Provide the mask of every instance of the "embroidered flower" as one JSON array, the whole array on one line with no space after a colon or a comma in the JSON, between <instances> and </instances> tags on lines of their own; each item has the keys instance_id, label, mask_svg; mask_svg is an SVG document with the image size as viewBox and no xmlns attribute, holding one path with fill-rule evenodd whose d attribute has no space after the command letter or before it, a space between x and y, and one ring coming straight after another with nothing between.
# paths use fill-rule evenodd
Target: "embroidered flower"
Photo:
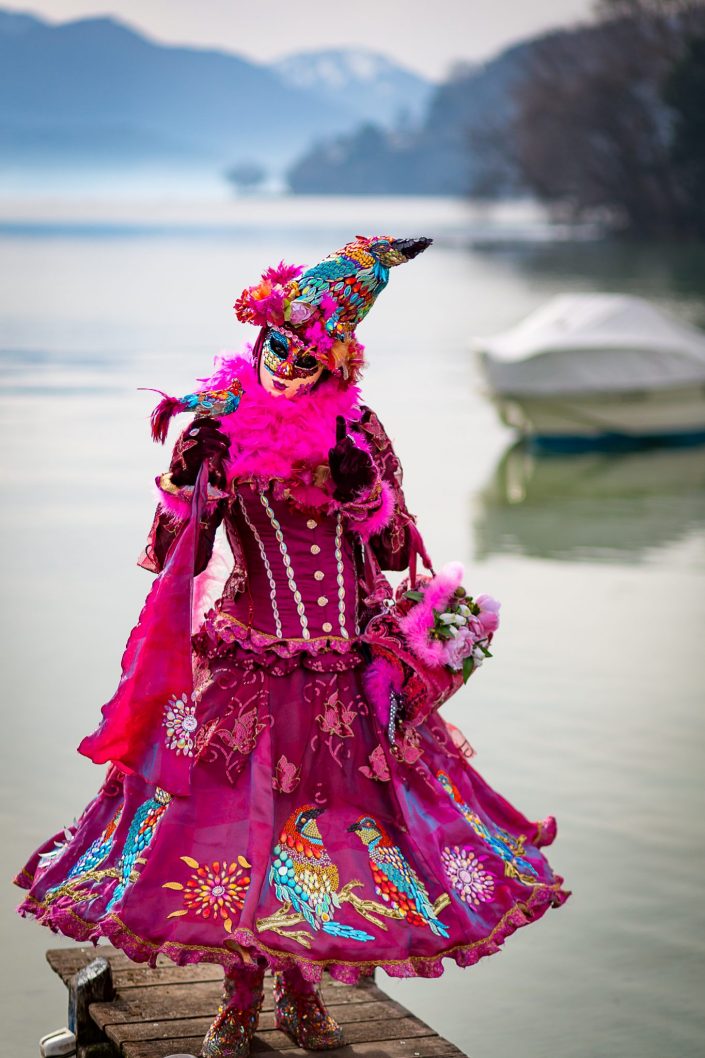
<instances>
[{"instance_id":1,"label":"embroidered flower","mask_svg":"<svg viewBox=\"0 0 705 1058\"><path fill-rule=\"evenodd\" d=\"M399 726L397 739L392 751L397 759L408 765L412 765L422 756L423 752L420 742L420 737L417 730L409 724L403 724Z\"/></svg>"},{"instance_id":2,"label":"embroidered flower","mask_svg":"<svg viewBox=\"0 0 705 1058\"><path fill-rule=\"evenodd\" d=\"M352 723L357 715L354 709L344 704L334 693L326 701L323 707L323 713L317 715L316 719L320 726L323 733L336 735L341 738L353 737Z\"/></svg>"},{"instance_id":3,"label":"embroidered flower","mask_svg":"<svg viewBox=\"0 0 705 1058\"><path fill-rule=\"evenodd\" d=\"M369 779L384 782L390 781L391 777L385 754L380 744L368 756L369 765L362 766L358 769Z\"/></svg>"},{"instance_id":4,"label":"embroidered flower","mask_svg":"<svg viewBox=\"0 0 705 1058\"><path fill-rule=\"evenodd\" d=\"M237 918L243 906L246 892L250 882L249 870L251 866L242 855L232 862L224 861L201 865L191 857L182 855L181 860L194 871L185 884L178 882L168 882L163 884L163 888L182 892L185 907L170 913L167 918L183 917L191 911L206 919L222 919L225 930L231 933L233 926L233 918Z\"/></svg>"},{"instance_id":5,"label":"embroidered flower","mask_svg":"<svg viewBox=\"0 0 705 1058\"><path fill-rule=\"evenodd\" d=\"M188 696L184 693L178 698L173 694L165 708L165 714L162 725L166 728L166 744L168 748L174 750L177 755L182 754L189 757L193 756L193 752L195 741L195 735L198 725L195 717L196 705L189 702Z\"/></svg>"},{"instance_id":6,"label":"embroidered flower","mask_svg":"<svg viewBox=\"0 0 705 1058\"><path fill-rule=\"evenodd\" d=\"M266 725L259 717L256 707L242 712L234 719L232 730L229 734L229 745L243 755L248 755L253 750L259 734ZM222 729L218 734L225 739L225 733Z\"/></svg>"},{"instance_id":7,"label":"embroidered flower","mask_svg":"<svg viewBox=\"0 0 705 1058\"><path fill-rule=\"evenodd\" d=\"M279 792L288 794L292 792L298 785L300 781L300 770L282 754L278 760L272 781L273 789Z\"/></svg>"},{"instance_id":8,"label":"embroidered flower","mask_svg":"<svg viewBox=\"0 0 705 1058\"><path fill-rule=\"evenodd\" d=\"M35 872L37 874L52 864L60 857L74 838L77 827L77 823L75 819L72 824L63 828L63 840L55 840L52 848L38 854L38 863Z\"/></svg>"},{"instance_id":9,"label":"embroidered flower","mask_svg":"<svg viewBox=\"0 0 705 1058\"><path fill-rule=\"evenodd\" d=\"M477 908L484 902L490 901L494 895L495 883L493 876L483 867L486 857L478 857L471 849L455 846L443 848L441 855L444 870L449 882L463 901L470 906Z\"/></svg>"}]
</instances>

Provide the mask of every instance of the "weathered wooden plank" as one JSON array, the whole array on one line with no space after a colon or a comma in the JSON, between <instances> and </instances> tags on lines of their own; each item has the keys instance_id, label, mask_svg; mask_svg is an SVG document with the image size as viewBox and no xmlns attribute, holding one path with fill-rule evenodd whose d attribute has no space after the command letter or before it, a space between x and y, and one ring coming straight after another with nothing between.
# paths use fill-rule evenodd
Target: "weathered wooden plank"
<instances>
[{"instance_id":1,"label":"weathered wooden plank","mask_svg":"<svg viewBox=\"0 0 705 1058\"><path fill-rule=\"evenodd\" d=\"M345 1037L348 1043L380 1043L388 1040L421 1038L431 1033L429 1026L411 1016L403 1018L397 1018L392 1021L357 1021L345 1025ZM292 1042L286 1034L273 1027L272 1021L270 1027L259 1027L255 1038L260 1042L259 1050L281 1051L291 1050ZM210 1018L204 1019L196 1018L189 1020L180 1032L176 1033L171 1041L197 1038L202 1042L211 1022ZM159 1040L126 1040L121 1043L123 1054L127 1054L129 1047L138 1042L143 1043L159 1042ZM111 1036L114 1026L108 1026L108 1037L115 1043ZM196 1036L183 1036L182 1031Z\"/></svg>"},{"instance_id":2,"label":"weathered wooden plank","mask_svg":"<svg viewBox=\"0 0 705 1058\"><path fill-rule=\"evenodd\" d=\"M221 997L221 983L207 982L185 983L157 988L130 988L120 992L115 1000L108 1004L94 1004L91 1008L91 1015L101 1028L110 1023L134 1021L168 1020L176 1016L183 1018L205 1016L213 1016ZM374 986L363 989L330 987L326 983L320 991L327 1005L336 1008L355 1005L386 997ZM267 988L264 1007L272 1008L271 992Z\"/></svg>"},{"instance_id":3,"label":"weathered wooden plank","mask_svg":"<svg viewBox=\"0 0 705 1058\"><path fill-rule=\"evenodd\" d=\"M417 1037L410 1040L389 1040L382 1043L374 1042L352 1044L336 1050L336 1058L352 1058L357 1055L361 1058L439 1058L463 1058L463 1053L450 1042L435 1034L427 1037ZM314 1054L294 1047L290 1043L289 1047L281 1049L279 1053L286 1058L301 1058L302 1054Z\"/></svg>"},{"instance_id":4,"label":"weathered wooden plank","mask_svg":"<svg viewBox=\"0 0 705 1058\"><path fill-rule=\"evenodd\" d=\"M128 969L117 969L113 971L113 979L117 990L121 992L128 988L139 987L152 987L187 982L222 982L223 972L219 965L200 963L187 966L178 966L174 964L154 968L132 964Z\"/></svg>"},{"instance_id":5,"label":"weathered wooden plank","mask_svg":"<svg viewBox=\"0 0 705 1058\"><path fill-rule=\"evenodd\" d=\"M106 1023L105 1030L109 1038L117 1045L123 1044L127 1041L162 1039L182 1036L190 1036L202 1031L204 1036L212 1020L212 1015L207 1017L182 1019L178 1017L155 1021L132 1021L124 1023ZM389 999L383 1002L368 1003L336 1008L335 1015L338 1022L343 1025L347 1025L362 1021L376 1021L406 1017L410 1014L403 1006ZM274 1010L262 1010L258 1026L260 1032L275 1029Z\"/></svg>"},{"instance_id":6,"label":"weathered wooden plank","mask_svg":"<svg viewBox=\"0 0 705 1058\"><path fill-rule=\"evenodd\" d=\"M121 1058L161 1058L174 1053L200 1054L200 1046L220 1000L223 969L217 964L202 963L180 967L164 957L160 957L156 968L132 962L120 951L105 945L48 951L47 956L50 965L68 986L75 974L99 956L108 960L118 995L112 1003L91 1003L90 1015L104 1031ZM325 978L322 990L327 1005L335 1009L335 1017L344 1026L348 1045L336 1051L340 1058L462 1058L462 1052L390 998L369 977L353 988ZM302 1053L286 1035L275 1029L271 989L268 985L258 1032L253 1042L252 1052L277 1051L289 1058L301 1058Z\"/></svg>"},{"instance_id":7,"label":"weathered wooden plank","mask_svg":"<svg viewBox=\"0 0 705 1058\"><path fill-rule=\"evenodd\" d=\"M380 1040L375 1037L370 1025L358 1022L346 1029L346 1037L350 1045L335 1051L337 1057L344 1058L364 1054L366 1058L387 1058L391 1055L401 1058L423 1058L440 1055L461 1054L446 1041L442 1041L450 1050L436 1050L434 1044L426 1041L438 1041L439 1037L426 1035L429 1029L412 1017L405 1019L400 1019L393 1024L400 1029L399 1036L384 1034ZM123 1058L164 1058L173 1053L190 1053L198 1055L204 1035L166 1040L125 1043L122 1048ZM252 1043L252 1053L259 1053L265 1051L286 1051L291 1056L312 1053L292 1048L291 1040L285 1034L275 1031L258 1032ZM364 1045L364 1052L357 1049ZM385 1022L374 1023L381 1026Z\"/></svg>"},{"instance_id":8,"label":"weathered wooden plank","mask_svg":"<svg viewBox=\"0 0 705 1058\"><path fill-rule=\"evenodd\" d=\"M111 969L126 968L135 965L124 954L107 945L91 946L63 949L52 949L46 952L47 961L51 967L62 979L66 985L70 977L89 964L98 957L104 958L110 963Z\"/></svg>"},{"instance_id":9,"label":"weathered wooden plank","mask_svg":"<svg viewBox=\"0 0 705 1058\"><path fill-rule=\"evenodd\" d=\"M367 1058L435 1058L440 1055L444 1058L450 1056L463 1058L463 1053L448 1040L434 1034L433 1036L423 1036L410 1040L386 1040L382 1043L374 1041L367 1043L354 1043L344 1047L339 1047L335 1054L341 1058L352 1058L356 1056ZM302 1051L302 1047L294 1047L289 1039L289 1046L278 1052L289 1058L296 1058L296 1055L320 1055L321 1051Z\"/></svg>"},{"instance_id":10,"label":"weathered wooden plank","mask_svg":"<svg viewBox=\"0 0 705 1058\"><path fill-rule=\"evenodd\" d=\"M178 966L172 965L154 968L134 966L124 970L113 970L113 980L117 991L122 993L129 989L201 982L211 982L220 987L223 980L223 972L221 967L208 964L195 964L188 966ZM372 980L367 980L356 986L350 986L325 978L323 987L331 1002L338 1003L359 1001L357 997L361 990L377 988Z\"/></svg>"},{"instance_id":11,"label":"weathered wooden plank","mask_svg":"<svg viewBox=\"0 0 705 1058\"><path fill-rule=\"evenodd\" d=\"M107 945L47 950L46 957L51 967L67 985L70 977L98 957L106 958L110 964L114 983L117 991L134 987L142 987L190 982L222 982L223 968L217 963L198 963L179 966L164 956L160 956L156 967L135 963L120 951ZM352 993L359 989L375 987L373 977L364 978L354 987L325 978L325 987Z\"/></svg>"}]
</instances>

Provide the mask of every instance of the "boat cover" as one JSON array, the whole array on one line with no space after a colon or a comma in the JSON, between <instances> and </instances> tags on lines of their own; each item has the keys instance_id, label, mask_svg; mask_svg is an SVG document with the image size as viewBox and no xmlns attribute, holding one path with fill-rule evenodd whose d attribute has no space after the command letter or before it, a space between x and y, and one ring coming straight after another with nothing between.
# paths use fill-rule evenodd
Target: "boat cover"
<instances>
[{"instance_id":1,"label":"boat cover","mask_svg":"<svg viewBox=\"0 0 705 1058\"><path fill-rule=\"evenodd\" d=\"M473 344L492 389L501 394L536 394L604 392L630 390L650 390L705 382L705 334L640 297L613 294L574 293L556 296L512 328L487 338L475 340Z\"/></svg>"}]
</instances>

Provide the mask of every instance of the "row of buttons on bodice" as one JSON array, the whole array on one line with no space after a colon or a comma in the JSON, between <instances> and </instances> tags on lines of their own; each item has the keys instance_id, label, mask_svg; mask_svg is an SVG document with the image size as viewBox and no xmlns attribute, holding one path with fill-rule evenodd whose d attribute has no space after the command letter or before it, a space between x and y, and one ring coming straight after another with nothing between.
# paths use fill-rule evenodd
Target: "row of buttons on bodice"
<instances>
[{"instance_id":1,"label":"row of buttons on bodice","mask_svg":"<svg viewBox=\"0 0 705 1058\"><path fill-rule=\"evenodd\" d=\"M247 600L240 600L238 608L242 620L263 631L269 631L278 638L300 638L306 640L321 636L348 638L357 631L357 592L355 566L351 542L344 532L342 515L305 515L284 501L275 500L270 493L244 487L238 493L238 510L243 523L239 528L248 568L249 591ZM244 612L245 602L248 608L247 620Z\"/></svg>"}]
</instances>

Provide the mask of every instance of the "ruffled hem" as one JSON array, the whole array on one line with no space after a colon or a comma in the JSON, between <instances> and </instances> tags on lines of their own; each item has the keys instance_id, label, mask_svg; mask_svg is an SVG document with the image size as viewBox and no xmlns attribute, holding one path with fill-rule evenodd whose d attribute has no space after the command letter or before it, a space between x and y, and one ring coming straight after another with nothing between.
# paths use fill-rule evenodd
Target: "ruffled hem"
<instances>
[{"instance_id":1,"label":"ruffled hem","mask_svg":"<svg viewBox=\"0 0 705 1058\"><path fill-rule=\"evenodd\" d=\"M294 637L280 638L246 625L225 609L226 605L217 606L206 613L200 629L193 638L194 649L200 656L215 659L229 654L239 648L258 657L258 664L268 668L279 660L299 660L303 654L312 657L332 654L351 657L354 667L360 658L358 641L353 637L347 638L332 636L323 636L306 639Z\"/></svg>"},{"instance_id":2,"label":"ruffled hem","mask_svg":"<svg viewBox=\"0 0 705 1058\"><path fill-rule=\"evenodd\" d=\"M97 943L103 937L136 962L147 962L154 968L159 955L164 955L179 966L201 962L219 963L228 971L249 963L254 956L263 956L270 970L281 970L296 965L306 980L316 983L320 981L325 970L334 980L353 985L379 968L393 978L437 978L444 973L443 959L451 959L460 967L472 966L482 958L497 953L506 939L518 929L541 918L549 908L562 906L571 894L562 888L563 878L556 875L554 884L534 887L527 901L519 901L509 909L487 937L449 948L434 955L410 956L401 960L360 961L316 960L274 950L263 945L249 929L233 929L230 942L234 948L187 945L169 941L156 943L137 936L113 913L97 923L86 922L72 908L53 905L47 908L30 896L16 909L24 917L33 916L39 923L76 941ZM21 873L14 881L22 888L30 888Z\"/></svg>"},{"instance_id":3,"label":"ruffled hem","mask_svg":"<svg viewBox=\"0 0 705 1058\"><path fill-rule=\"evenodd\" d=\"M536 835L532 843L535 847L539 848L551 845L555 840L557 833L557 822L554 816L549 816L544 819L536 823L537 831Z\"/></svg>"}]
</instances>

